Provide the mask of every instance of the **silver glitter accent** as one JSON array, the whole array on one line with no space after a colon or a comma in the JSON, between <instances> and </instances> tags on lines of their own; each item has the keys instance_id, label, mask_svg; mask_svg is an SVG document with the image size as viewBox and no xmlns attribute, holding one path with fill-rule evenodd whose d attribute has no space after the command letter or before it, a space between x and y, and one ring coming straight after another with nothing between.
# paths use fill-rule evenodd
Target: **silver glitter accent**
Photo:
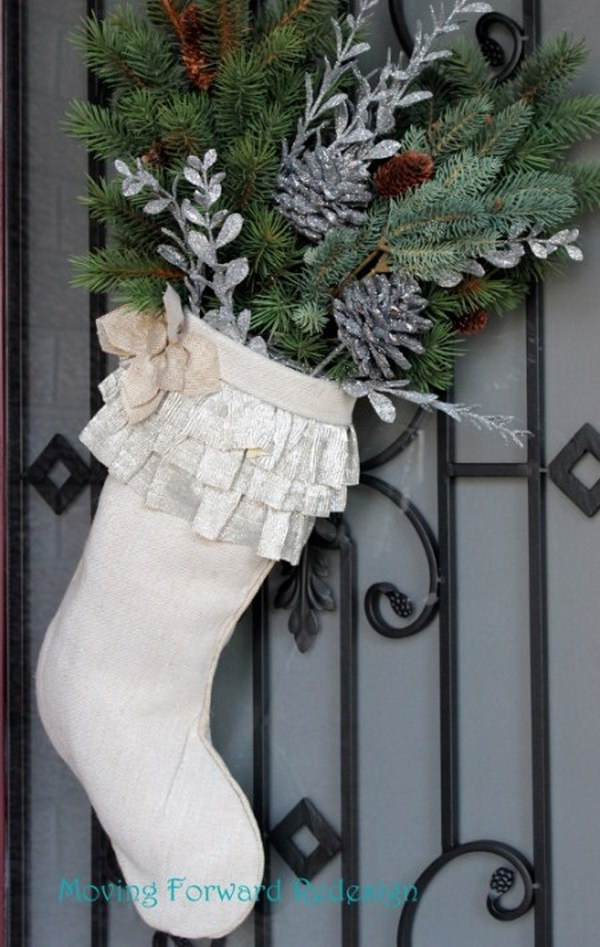
<instances>
[{"instance_id":1,"label":"silver glitter accent","mask_svg":"<svg viewBox=\"0 0 600 947\"><path fill-rule=\"evenodd\" d=\"M221 198L223 173L209 173L217 160L217 152L212 148L202 157L189 155L183 170L183 178L195 188L192 199L178 200L179 179L175 178L170 192L166 190L138 159L134 171L122 160L115 162L116 170L123 176L122 193L127 197L137 194L148 187L156 196L145 204L144 210L147 214L154 215L168 211L177 223L178 233L163 226L162 231L172 241L158 246L158 253L170 263L180 268L186 275L185 285L189 295L189 307L194 314L200 315L203 296L206 290L211 289L221 308L206 314L207 322L238 341L245 343L250 319L244 314L238 320L235 315L233 298L236 287L248 276L249 266L246 258L237 258L222 264L218 258L219 251L238 238L244 223L242 215L222 210L212 212L211 208Z\"/></svg>"},{"instance_id":2,"label":"silver glitter accent","mask_svg":"<svg viewBox=\"0 0 600 947\"><path fill-rule=\"evenodd\" d=\"M580 248L574 245L574 241L579 238L579 230L575 228L562 230L547 238L540 236L542 228L538 225L532 228L526 236L522 232L525 228L520 224L514 226L511 230L511 236L504 246L491 253L484 254L483 258L495 266L508 269L517 265L525 255L527 246L536 258L544 260L561 248L565 250L570 259L579 262L583 260L583 254Z\"/></svg>"},{"instance_id":3,"label":"silver glitter accent","mask_svg":"<svg viewBox=\"0 0 600 947\"><path fill-rule=\"evenodd\" d=\"M523 446L531 432L514 428L515 417L500 415L483 415L478 413L473 406L441 401L436 394L407 390L407 380L379 381L360 380L345 383L342 387L344 391L356 398L367 397L373 408L382 420L388 423L395 421L396 412L389 395L397 397L428 410L442 411L456 421L467 420L480 430L488 430L498 433L505 442Z\"/></svg>"},{"instance_id":4,"label":"silver glitter accent","mask_svg":"<svg viewBox=\"0 0 600 947\"><path fill-rule=\"evenodd\" d=\"M232 542L253 548L260 556L297 562L316 518L345 508L347 487L359 481L358 447L353 427L329 423L296 414L222 382L219 392L190 398L170 391L150 418L129 426L121 397L121 378L126 369L120 368L102 382L101 389L106 404L82 431L81 440L118 480L125 483L143 497L146 506L188 521L194 532L210 540Z\"/></svg>"},{"instance_id":5,"label":"silver glitter accent","mask_svg":"<svg viewBox=\"0 0 600 947\"><path fill-rule=\"evenodd\" d=\"M357 58L371 47L368 43L358 41L358 35L366 24L379 0L360 0L356 16L347 15L345 32L336 21L332 21L336 40L336 54L332 64L326 58L323 76L317 89L310 75L306 76L306 107L291 147L285 144L279 179L279 193L276 198L279 209L309 239L318 240L333 227L353 223L351 212L355 214L356 226L364 220L364 208L372 199L366 187L370 179L370 163L390 157L398 151L399 143L394 139L380 139L395 129L395 111L430 97L431 93L423 90L408 92L409 86L430 62L451 55L448 50L431 51L438 37L459 29L457 19L461 14L491 11L488 3L456 0L450 13L432 11L433 29L425 35L420 23L417 27L413 52L407 64L393 62L390 54L373 87L357 65ZM338 92L340 79L349 73L353 74L356 84L352 100L347 92ZM344 194L338 192L337 183L345 180L351 185ZM326 127L330 141L326 147L322 145L321 134ZM331 179L337 185L332 191L329 185Z\"/></svg>"},{"instance_id":6,"label":"silver glitter accent","mask_svg":"<svg viewBox=\"0 0 600 947\"><path fill-rule=\"evenodd\" d=\"M583 254L580 248L576 247L573 243L579 238L579 230L576 228L561 230L550 237L545 239L539 237L540 228L534 228L526 239L528 245L535 256L540 259L545 259L561 247L565 249L570 259L579 262L583 261Z\"/></svg>"},{"instance_id":7,"label":"silver glitter accent","mask_svg":"<svg viewBox=\"0 0 600 947\"><path fill-rule=\"evenodd\" d=\"M341 296L333 301L333 314L338 326L338 337L348 350L356 363L360 377L376 379L392 379L396 374L395 366L402 369L410 369L410 363L401 349L406 349L418 355L425 351L417 336L431 329L431 321L419 315L428 303L420 294L420 288L414 280L404 279L398 275L378 274L352 283L345 289Z\"/></svg>"}]
</instances>

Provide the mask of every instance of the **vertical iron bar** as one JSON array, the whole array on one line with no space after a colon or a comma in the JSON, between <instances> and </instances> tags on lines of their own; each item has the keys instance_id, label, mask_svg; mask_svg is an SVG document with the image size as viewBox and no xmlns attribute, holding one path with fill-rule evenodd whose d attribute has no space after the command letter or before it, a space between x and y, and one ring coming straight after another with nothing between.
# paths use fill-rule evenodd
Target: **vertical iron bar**
<instances>
[{"instance_id":1,"label":"vertical iron bar","mask_svg":"<svg viewBox=\"0 0 600 947\"><path fill-rule=\"evenodd\" d=\"M265 861L264 878L267 884L270 880L271 858L269 837L270 823L270 732L269 719L270 703L269 680L269 656L268 579L266 579L252 605L253 645L253 808L260 829ZM271 947L272 931L268 899L262 898L257 903L254 913L254 947ZM251 0L251 14L256 17L260 12L262 0Z\"/></svg>"},{"instance_id":2,"label":"vertical iron bar","mask_svg":"<svg viewBox=\"0 0 600 947\"><path fill-rule=\"evenodd\" d=\"M265 879L269 880L271 863L269 835L270 825L270 728L269 649L269 611L268 578L255 598L252 607L253 635L253 750L253 808L261 832L265 861ZM271 947L272 935L268 899L262 898L257 901L254 915L255 927L255 947Z\"/></svg>"},{"instance_id":3,"label":"vertical iron bar","mask_svg":"<svg viewBox=\"0 0 600 947\"><path fill-rule=\"evenodd\" d=\"M106 373L106 358L98 343L95 324L97 319L107 311L107 298L105 294L89 293L90 366L90 411L93 416L102 406L102 399L97 386ZM91 455L91 494L92 516L95 512L101 489L104 472L104 466ZM88 244L90 251L106 245L106 229L104 224L89 215L88 220ZM106 91L102 84L92 71L88 69L87 82L88 101L100 105L106 103ZM105 174L105 162L94 157L90 154L88 158L88 175L95 181L99 181ZM87 16L93 15L100 20L104 15L104 0L87 0Z\"/></svg>"},{"instance_id":4,"label":"vertical iron bar","mask_svg":"<svg viewBox=\"0 0 600 947\"><path fill-rule=\"evenodd\" d=\"M26 468L28 409L26 398L28 387L27 346L27 217L26 60L26 4L5 2L2 6L4 53L3 97L4 113L4 243L5 247L4 306L6 317L6 403L10 422L6 435L8 454L7 511L7 532L8 536L7 563L10 579L7 591L7 678L9 685L7 721L8 727L7 765L8 863L9 881L6 944L29 944L29 902L30 746L30 646L27 578L29 565L28 548L28 512L23 473Z\"/></svg>"},{"instance_id":5,"label":"vertical iron bar","mask_svg":"<svg viewBox=\"0 0 600 947\"><path fill-rule=\"evenodd\" d=\"M529 440L528 515L530 626L530 656L533 819L533 858L536 886L535 909L535 947L552 947L550 761L548 678L546 511L545 499L543 423L543 294L539 287L527 303L527 347L528 427L533 435Z\"/></svg>"},{"instance_id":6,"label":"vertical iron bar","mask_svg":"<svg viewBox=\"0 0 600 947\"><path fill-rule=\"evenodd\" d=\"M455 481L451 474L451 468L454 461L455 438L453 425L448 416L440 412L438 419L438 497L440 585L439 590L439 684L441 796L441 849L445 853L459 844L459 789L458 756L459 751L458 708L456 596L455 517Z\"/></svg>"},{"instance_id":7,"label":"vertical iron bar","mask_svg":"<svg viewBox=\"0 0 600 947\"><path fill-rule=\"evenodd\" d=\"M527 304L527 425L533 436L528 441L528 514L530 633L531 738L532 742L533 849L536 890L535 903L535 947L553 947L550 763L547 586L547 564L545 474L544 361L544 299L542 287L538 285L529 296ZM526 52L531 53L541 41L541 13L540 0L523 0L523 22L526 35Z\"/></svg>"},{"instance_id":8,"label":"vertical iron bar","mask_svg":"<svg viewBox=\"0 0 600 947\"><path fill-rule=\"evenodd\" d=\"M96 319L106 311L107 301L105 295L90 293L89 298L89 325L90 347L89 365L90 385L90 414L94 415L101 408L101 398L97 385L105 375L106 360L98 344L95 326ZM91 876L95 884L102 884L106 879L107 857L110 843L93 810L91 814ZM100 899L91 904L90 911L91 933L91 947L108 947L108 902ZM96 510L105 474L103 465L91 454L90 502L92 519ZM104 246L106 241L105 226L90 215L88 219L88 245L90 250ZM105 92L96 76L88 68L87 79L88 101L101 105L105 100ZM90 155L88 159L88 175L95 181L99 180L104 174L106 164ZM100 20L104 15L104 0L87 0L87 16L95 15Z\"/></svg>"},{"instance_id":9,"label":"vertical iron bar","mask_svg":"<svg viewBox=\"0 0 600 947\"><path fill-rule=\"evenodd\" d=\"M358 728L358 692L356 555L355 545L348 531L343 524L340 531L340 730L341 794L342 876L347 884L359 884L359 864L358 849L359 843ZM359 903L343 900L342 905L342 947L359 947Z\"/></svg>"}]
</instances>

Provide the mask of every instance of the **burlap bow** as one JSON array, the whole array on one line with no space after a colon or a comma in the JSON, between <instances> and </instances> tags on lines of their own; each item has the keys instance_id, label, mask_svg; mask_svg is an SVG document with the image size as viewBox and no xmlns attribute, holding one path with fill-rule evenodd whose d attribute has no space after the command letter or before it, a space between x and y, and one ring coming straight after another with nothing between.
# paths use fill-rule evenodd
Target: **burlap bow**
<instances>
[{"instance_id":1,"label":"burlap bow","mask_svg":"<svg viewBox=\"0 0 600 947\"><path fill-rule=\"evenodd\" d=\"M121 394L129 424L135 424L149 417L157 408L167 392L175 391L187 396L193 396L215 392L221 387L218 354L215 344L203 335L183 331L184 315L177 293L169 286L164 296L165 318L161 319L147 312L133 312L122 307L96 320L100 345L105 352L130 360L121 382Z\"/></svg>"}]
</instances>

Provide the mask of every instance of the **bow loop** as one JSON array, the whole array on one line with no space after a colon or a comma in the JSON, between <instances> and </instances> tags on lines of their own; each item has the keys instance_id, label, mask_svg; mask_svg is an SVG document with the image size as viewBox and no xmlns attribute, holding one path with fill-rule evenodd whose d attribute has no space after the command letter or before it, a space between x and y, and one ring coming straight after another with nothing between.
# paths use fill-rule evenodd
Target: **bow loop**
<instances>
[{"instance_id":1,"label":"bow loop","mask_svg":"<svg viewBox=\"0 0 600 947\"><path fill-rule=\"evenodd\" d=\"M97 322L99 341L103 350L128 361L122 384L122 397L129 424L134 424L146 419L157 409L167 392L175 391L189 397L216 392L221 387L217 347L211 340L185 330L185 317L177 294L169 285L164 296L165 314L161 319L147 312L135 312L122 308L100 318Z\"/></svg>"}]
</instances>

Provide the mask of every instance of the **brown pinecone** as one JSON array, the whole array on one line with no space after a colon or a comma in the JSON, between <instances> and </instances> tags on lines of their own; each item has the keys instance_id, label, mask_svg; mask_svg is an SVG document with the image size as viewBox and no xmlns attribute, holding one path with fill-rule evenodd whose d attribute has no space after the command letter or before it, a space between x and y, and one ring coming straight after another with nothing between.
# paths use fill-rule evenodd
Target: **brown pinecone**
<instances>
[{"instance_id":1,"label":"brown pinecone","mask_svg":"<svg viewBox=\"0 0 600 947\"><path fill-rule=\"evenodd\" d=\"M163 142L159 140L155 140L147 152L140 158L144 164L155 168L163 166L167 163L167 153Z\"/></svg>"},{"instance_id":2,"label":"brown pinecone","mask_svg":"<svg viewBox=\"0 0 600 947\"><path fill-rule=\"evenodd\" d=\"M159 168L166 164L168 159L167 151L163 143L159 138L155 141L153 141L145 155L142 155L142 162L152 168Z\"/></svg>"},{"instance_id":3,"label":"brown pinecone","mask_svg":"<svg viewBox=\"0 0 600 947\"><path fill-rule=\"evenodd\" d=\"M489 318L489 314L487 310L480 308L463 315L455 320L455 327L462 335L470 335L479 333L485 329Z\"/></svg>"},{"instance_id":4,"label":"brown pinecone","mask_svg":"<svg viewBox=\"0 0 600 947\"><path fill-rule=\"evenodd\" d=\"M432 177L434 169L434 162L429 154L407 150L393 157L381 165L375 174L374 181L375 187L383 197L393 198L401 195L411 188L421 184Z\"/></svg>"},{"instance_id":5,"label":"brown pinecone","mask_svg":"<svg viewBox=\"0 0 600 947\"><path fill-rule=\"evenodd\" d=\"M210 70L201 46L202 28L199 9L194 3L186 8L180 16L179 23L179 30L182 60L185 67L187 78L202 90L206 91L213 81L214 73Z\"/></svg>"}]
</instances>

